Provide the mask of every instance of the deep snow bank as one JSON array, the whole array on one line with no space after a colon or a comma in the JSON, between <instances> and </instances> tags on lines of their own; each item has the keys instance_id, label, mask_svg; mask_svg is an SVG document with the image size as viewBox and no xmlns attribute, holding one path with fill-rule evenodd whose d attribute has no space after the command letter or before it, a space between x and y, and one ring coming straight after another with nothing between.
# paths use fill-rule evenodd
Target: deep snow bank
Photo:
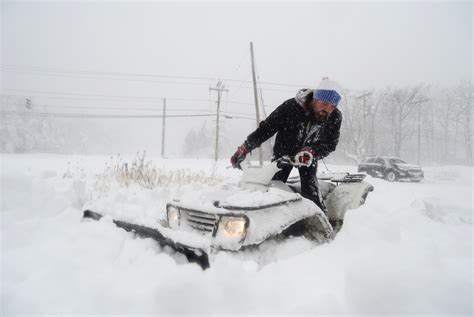
<instances>
[{"instance_id":1,"label":"deep snow bank","mask_svg":"<svg viewBox=\"0 0 474 317\"><path fill-rule=\"evenodd\" d=\"M264 243L258 251L246 254L219 254L214 257L212 269L202 272L198 266L186 263L183 257L161 248L149 239L140 239L113 226L107 221L81 222L83 204L91 198L90 188L94 181L94 174L102 171L105 158L56 156L52 155L1 155L1 315L20 314L84 313L89 314L120 313L213 313L246 314L250 313L291 314L302 313L391 314L472 314L472 185L473 169L463 167L425 168L426 180L420 184L387 182L379 179L366 178L375 188L361 208L347 212L344 227L332 243L316 247L302 238L295 238L278 245L273 242ZM183 195L201 185L194 184L181 187L169 187L150 190L112 188L108 195L128 208L160 208L175 195ZM182 166L209 171L212 167L209 161L157 161L157 165L170 169ZM215 170L229 182L238 182L239 171L225 169L226 162L221 162ZM79 162L81 172L71 178L62 178L69 162ZM335 171L344 169L333 165Z\"/></svg>"}]
</instances>

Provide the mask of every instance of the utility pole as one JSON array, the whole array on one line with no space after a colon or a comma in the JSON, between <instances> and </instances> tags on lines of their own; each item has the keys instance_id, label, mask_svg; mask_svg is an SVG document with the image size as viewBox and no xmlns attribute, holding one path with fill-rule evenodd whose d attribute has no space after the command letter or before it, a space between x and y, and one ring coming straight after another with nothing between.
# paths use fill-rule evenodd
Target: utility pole
<instances>
[{"instance_id":1,"label":"utility pole","mask_svg":"<svg viewBox=\"0 0 474 317\"><path fill-rule=\"evenodd\" d=\"M165 148L165 128L166 110L166 98L163 98L163 108L162 125L162 135L161 152L161 157L164 158Z\"/></svg>"},{"instance_id":2,"label":"utility pole","mask_svg":"<svg viewBox=\"0 0 474 317\"><path fill-rule=\"evenodd\" d=\"M421 103L423 103L428 101L431 99L421 99L423 100L419 100L412 103L413 105L418 104L418 131L417 150L417 164L420 165L420 157L421 139Z\"/></svg>"},{"instance_id":3,"label":"utility pole","mask_svg":"<svg viewBox=\"0 0 474 317\"><path fill-rule=\"evenodd\" d=\"M420 165L420 157L421 139L421 103L418 103L418 129L417 152L417 164Z\"/></svg>"},{"instance_id":4,"label":"utility pole","mask_svg":"<svg viewBox=\"0 0 474 317\"><path fill-rule=\"evenodd\" d=\"M222 81L220 80L219 80L216 86L216 88L209 88L210 91L217 91L217 101L216 122L216 126L215 147L215 161L217 162L218 158L218 154L219 148L218 150L219 144L219 127L220 109L220 105L222 94L223 90L224 91L228 92L228 89L224 89L224 85Z\"/></svg>"},{"instance_id":5,"label":"utility pole","mask_svg":"<svg viewBox=\"0 0 474 317\"><path fill-rule=\"evenodd\" d=\"M256 125L258 129L258 127L260 123L259 109L258 102L258 97L256 79L255 67L254 58L253 42L250 42L251 63L252 67L253 86L254 90L254 95L256 114ZM259 152L259 161L260 165L263 165L262 154L262 150L260 146L258 150Z\"/></svg>"},{"instance_id":6,"label":"utility pole","mask_svg":"<svg viewBox=\"0 0 474 317\"><path fill-rule=\"evenodd\" d=\"M364 151L363 156L367 156L370 151L370 147L372 142L369 142L369 138L372 140L370 133L370 130L367 129L366 118L367 116L371 115L371 109L368 109L367 104L367 97L368 97L373 93L369 92L362 94L361 96L357 96L356 99L362 99L362 126L361 128L363 136L364 143Z\"/></svg>"},{"instance_id":7,"label":"utility pole","mask_svg":"<svg viewBox=\"0 0 474 317\"><path fill-rule=\"evenodd\" d=\"M260 88L260 101L262 106L262 110L264 118L265 120L267 116L267 114L265 108L265 104L263 98L262 88Z\"/></svg>"}]
</instances>

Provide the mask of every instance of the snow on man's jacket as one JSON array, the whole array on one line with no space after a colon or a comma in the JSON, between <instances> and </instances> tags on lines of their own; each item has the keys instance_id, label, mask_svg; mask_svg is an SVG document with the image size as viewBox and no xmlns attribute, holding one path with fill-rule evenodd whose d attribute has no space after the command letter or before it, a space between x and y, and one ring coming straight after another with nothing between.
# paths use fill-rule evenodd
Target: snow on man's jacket
<instances>
[{"instance_id":1,"label":"snow on man's jacket","mask_svg":"<svg viewBox=\"0 0 474 317\"><path fill-rule=\"evenodd\" d=\"M312 100L312 90L305 89L299 91L296 97L288 100L279 106L263 121L262 121L257 129L247 137L246 144L249 149L252 150L258 147L276 133L275 143L273 149L274 159L286 155L294 156L304 147L308 146L314 150L317 154L316 159L322 159L334 151L338 143L342 118L342 114L339 109L335 108L324 123L316 123L311 112L308 107L308 103Z\"/></svg>"}]
</instances>

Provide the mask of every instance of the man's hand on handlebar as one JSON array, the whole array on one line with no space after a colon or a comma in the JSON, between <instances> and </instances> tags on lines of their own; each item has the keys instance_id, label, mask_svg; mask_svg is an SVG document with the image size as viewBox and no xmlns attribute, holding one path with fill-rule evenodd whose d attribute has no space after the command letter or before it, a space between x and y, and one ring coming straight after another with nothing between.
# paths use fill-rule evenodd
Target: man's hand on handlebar
<instances>
[{"instance_id":1,"label":"man's hand on handlebar","mask_svg":"<svg viewBox=\"0 0 474 317\"><path fill-rule=\"evenodd\" d=\"M315 158L315 154L314 150L307 150L303 149L303 150L296 154L296 156L292 157L286 155L278 159L277 160L278 167L281 167L286 165L290 165L296 167L309 167L313 162Z\"/></svg>"}]
</instances>

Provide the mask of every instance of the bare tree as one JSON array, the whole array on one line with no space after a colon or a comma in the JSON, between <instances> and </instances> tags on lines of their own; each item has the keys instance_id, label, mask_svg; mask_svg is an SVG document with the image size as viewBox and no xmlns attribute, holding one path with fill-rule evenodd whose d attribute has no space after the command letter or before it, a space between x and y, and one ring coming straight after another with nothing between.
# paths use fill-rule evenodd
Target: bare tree
<instances>
[{"instance_id":1,"label":"bare tree","mask_svg":"<svg viewBox=\"0 0 474 317\"><path fill-rule=\"evenodd\" d=\"M402 147L404 140L408 137L413 135L414 127L414 116L413 116L415 108L414 106L418 101L424 97L421 95L422 86L416 86L414 87L399 88L392 91L389 97L389 101L386 105L388 109L386 109L389 116L387 119L390 121L390 127L392 134L393 154L397 156L401 156Z\"/></svg>"},{"instance_id":2,"label":"bare tree","mask_svg":"<svg viewBox=\"0 0 474 317\"><path fill-rule=\"evenodd\" d=\"M344 145L341 148L346 156L354 160L357 164L359 160L364 154L365 145L362 137L363 135L363 126L360 122L363 115L361 111L356 106L356 97L352 96L348 91L343 91L343 102L341 103L341 107L343 114L343 119L341 127L341 143Z\"/></svg>"},{"instance_id":3,"label":"bare tree","mask_svg":"<svg viewBox=\"0 0 474 317\"><path fill-rule=\"evenodd\" d=\"M342 105L343 116L342 133L342 143L346 145L345 150L345 155L358 162L364 157L368 155L376 155L377 116L382 104L385 99L389 89L385 89L379 92L373 90L351 93L345 92L344 102Z\"/></svg>"},{"instance_id":4,"label":"bare tree","mask_svg":"<svg viewBox=\"0 0 474 317\"><path fill-rule=\"evenodd\" d=\"M472 120L473 102L472 104L473 96L473 87L470 83L464 82L458 85L454 90L456 108L456 137L458 132L458 126L462 126L463 142L465 149L465 160L466 164L472 166L473 162L472 153ZM457 148L455 142L455 149Z\"/></svg>"},{"instance_id":5,"label":"bare tree","mask_svg":"<svg viewBox=\"0 0 474 317\"><path fill-rule=\"evenodd\" d=\"M437 139L438 146L437 161L446 162L449 160L450 140L450 130L452 119L453 114L451 110L450 104L452 99L452 92L446 89L443 89L438 92L434 99L434 104L436 116L436 122L440 129L438 131L439 136Z\"/></svg>"},{"instance_id":6,"label":"bare tree","mask_svg":"<svg viewBox=\"0 0 474 317\"><path fill-rule=\"evenodd\" d=\"M430 161L433 161L435 157L435 139L436 135L435 131L436 129L435 114L434 100L430 90L427 94L429 93L429 101L424 107L423 115L421 119L422 121L423 132L422 134L423 144L425 145L424 158Z\"/></svg>"},{"instance_id":7,"label":"bare tree","mask_svg":"<svg viewBox=\"0 0 474 317\"><path fill-rule=\"evenodd\" d=\"M366 150L371 156L376 154L375 145L376 147L376 131L377 115L380 108L390 90L391 89L387 88L377 93L371 93L371 98L367 114L369 123L367 129L367 146Z\"/></svg>"}]
</instances>

